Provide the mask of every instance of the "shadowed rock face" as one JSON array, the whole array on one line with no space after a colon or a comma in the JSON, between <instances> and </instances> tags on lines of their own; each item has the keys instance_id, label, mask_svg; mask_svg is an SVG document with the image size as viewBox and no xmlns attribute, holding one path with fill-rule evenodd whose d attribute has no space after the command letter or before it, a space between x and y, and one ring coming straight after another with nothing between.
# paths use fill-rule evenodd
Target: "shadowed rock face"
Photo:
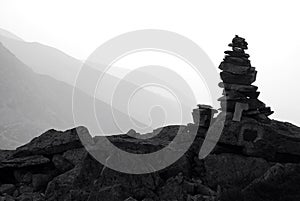
<instances>
[{"instance_id":1,"label":"shadowed rock face","mask_svg":"<svg viewBox=\"0 0 300 201\"><path fill-rule=\"evenodd\" d=\"M32 140L27 144L16 149L14 153L15 158L16 157L25 156L35 154L54 155L52 154L60 153L64 152L68 150L77 148L82 147L82 145L80 139L80 135L85 135L90 137L90 141L92 141L92 139L88 132L86 128L82 127L78 127L78 128L66 131L67 132L60 132L53 129L46 132L42 135L39 137L37 137Z\"/></svg>"},{"instance_id":2,"label":"shadowed rock face","mask_svg":"<svg viewBox=\"0 0 300 201\"><path fill-rule=\"evenodd\" d=\"M300 186L299 180L300 178L300 164L280 164L278 163L273 166L262 176L256 179L250 183L248 187L243 190L242 193L246 201L257 200L299 200L300 198L299 190Z\"/></svg>"},{"instance_id":3,"label":"shadowed rock face","mask_svg":"<svg viewBox=\"0 0 300 201\"><path fill-rule=\"evenodd\" d=\"M300 128L290 124L272 120L268 124L260 122L254 119L246 118L239 122L231 121L229 116L220 140L211 154L203 160L198 159L198 152L203 142L207 128L201 126L190 149L176 162L165 169L153 173L141 175L132 175L118 172L105 167L94 159L85 149L81 143L80 138L88 139L88 147L102 150L98 142L102 137L96 137L92 138L86 128L80 127L63 132L50 130L23 146L11 151L0 151L0 197L9 200L84 200L96 201L101 200L145 200L245 200L249 201L256 200L298 200L300 193L297 189L300 182L300 173L299 169L300 163ZM122 149L134 153L150 153L162 148L171 142L178 128L183 128L187 131L194 128L193 124L186 126L170 126L160 129L161 133L148 134L147 139L123 135L109 137L111 142ZM218 122L218 117L213 121ZM108 157L110 153L106 153Z\"/></svg>"}]
</instances>

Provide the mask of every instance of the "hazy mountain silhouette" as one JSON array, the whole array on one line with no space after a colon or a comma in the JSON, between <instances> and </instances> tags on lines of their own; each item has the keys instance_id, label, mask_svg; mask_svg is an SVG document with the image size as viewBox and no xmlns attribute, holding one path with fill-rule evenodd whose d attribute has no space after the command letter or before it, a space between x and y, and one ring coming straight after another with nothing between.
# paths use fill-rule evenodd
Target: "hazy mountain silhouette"
<instances>
[{"instance_id":1,"label":"hazy mountain silhouette","mask_svg":"<svg viewBox=\"0 0 300 201\"><path fill-rule=\"evenodd\" d=\"M32 70L28 68L12 54L1 44L0 46L1 80L0 78L1 102L1 130L0 128L1 136L1 148L10 148L13 146L19 145L27 141L44 129L52 125L58 127L62 127L64 123L63 121L68 121L64 115L60 117L60 113L54 112L52 108L53 104L47 104L44 99L52 96L46 94L52 92L41 88L41 84L38 76L34 74ZM48 100L47 102L49 103L52 101ZM64 114L62 110L60 111Z\"/></svg>"},{"instance_id":2,"label":"hazy mountain silhouette","mask_svg":"<svg viewBox=\"0 0 300 201\"><path fill-rule=\"evenodd\" d=\"M7 34L3 36L0 31L0 40L6 48L10 50L18 58L35 72L41 74L49 75L53 78L71 85L74 86L76 77L82 66L82 61L76 59L68 55L57 49L38 43L31 43L19 40L13 39L13 37L7 37ZM179 106L177 102L151 90L143 89L139 90L143 97L143 102L135 106L133 114L133 117L148 125L149 121L148 115L145 115L145 108L150 109L145 106L151 106L152 103L160 103L168 108L168 115L171 119L170 123L177 122L173 117L179 114L175 109ZM172 84L177 96L184 97L184 101L181 101L183 109L183 122L190 122L191 118L190 113L191 109L191 105L195 105L194 100L190 99L190 96L182 85L183 82L175 82L171 83L165 80L164 84ZM121 81L120 77L107 73L106 72L105 77L107 81L105 86L97 98L101 101L111 105L111 102L106 95L111 93L113 84ZM132 80L127 78L122 79L123 88L126 88L123 93L139 88L139 85ZM92 66L85 71L91 77L99 76L103 73L97 66L102 64L88 64ZM142 76L155 83L163 81L156 76L138 70L136 75ZM86 80L87 84L85 83L78 87L84 92L91 96L95 95L93 91L84 85L89 86L89 80ZM127 106L121 103L113 105L114 109L118 110L126 114L128 113ZM153 112L154 115L152 119L160 119L162 114ZM123 71L125 70L119 67L114 67L119 71ZM160 127L164 125L156 125Z\"/></svg>"},{"instance_id":3,"label":"hazy mountain silhouette","mask_svg":"<svg viewBox=\"0 0 300 201\"><path fill-rule=\"evenodd\" d=\"M1 68L0 75L0 91L1 95L0 104L0 120L0 148L14 148L26 142L43 131L50 128L66 129L74 126L72 114L72 97L73 87L62 82L45 75L40 75L35 73L1 44L0 47L0 64ZM114 123L110 106L100 101L96 101L96 113L101 114L98 120L103 123L102 128L105 133L101 134L107 134L120 133L120 131ZM76 109L82 112L82 117L83 121L79 121L80 125L85 125L86 121L95 123L89 126L92 131L97 132L97 122L91 119L87 113L88 107L93 107L90 103L92 102L92 98L79 90L77 90L79 105ZM113 109L113 113L121 120L119 123L123 128L130 125L128 116L118 111Z\"/></svg>"},{"instance_id":4,"label":"hazy mountain silhouette","mask_svg":"<svg viewBox=\"0 0 300 201\"><path fill-rule=\"evenodd\" d=\"M48 75L58 80L63 81L69 84L73 85L78 71L82 65L81 61L78 60L66 54L59 50L39 43L33 42L27 42L13 39L10 37L3 36L0 31L0 40L4 46L12 52L18 58L25 64L31 68L36 73Z\"/></svg>"},{"instance_id":5,"label":"hazy mountain silhouette","mask_svg":"<svg viewBox=\"0 0 300 201\"><path fill-rule=\"evenodd\" d=\"M10 38L15 40L24 41L23 39L8 31L0 28L0 35L2 36L6 36L4 37Z\"/></svg>"},{"instance_id":6,"label":"hazy mountain silhouette","mask_svg":"<svg viewBox=\"0 0 300 201\"><path fill-rule=\"evenodd\" d=\"M131 95L133 95L136 90L139 89L136 96L136 100L130 114L141 122L148 125L150 122L150 116L152 120L157 120L158 122L152 124L153 128L164 126L164 124L159 123L159 119L162 120L163 115L162 111L153 111L149 116L148 113L152 106L159 105L167 112L167 124L187 123L192 121L191 116L192 107L196 104L196 100L192 100L192 92L185 89L190 89L186 82L179 78L175 78L169 72L168 77L173 78L174 83L171 84L166 81L160 79L154 75L151 75L148 71L150 70L144 71L142 67L140 70L136 70L133 74L130 74L124 78L120 78L107 73L102 77L101 84L99 84L96 94L96 98L108 104L112 104L114 108L124 113L128 114L128 104ZM102 71L94 70L96 69L95 65L98 66L101 64L89 64L90 68L84 68L81 72L86 79L78 85L80 89L89 94L94 94L94 86L98 79L102 75ZM151 83L160 84L163 86L168 86L177 97L167 97L151 90L140 88L144 83ZM180 114L180 106L182 111L182 121L177 119ZM155 69L154 66L150 71ZM178 105L178 101L182 104ZM179 100L175 99L179 97Z\"/></svg>"}]
</instances>

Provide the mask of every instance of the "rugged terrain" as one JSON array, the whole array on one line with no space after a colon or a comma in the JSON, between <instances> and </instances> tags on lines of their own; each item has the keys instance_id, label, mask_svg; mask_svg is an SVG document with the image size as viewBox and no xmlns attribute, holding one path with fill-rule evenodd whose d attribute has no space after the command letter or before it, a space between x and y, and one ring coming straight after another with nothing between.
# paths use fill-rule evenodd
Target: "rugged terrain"
<instances>
[{"instance_id":1,"label":"rugged terrain","mask_svg":"<svg viewBox=\"0 0 300 201\"><path fill-rule=\"evenodd\" d=\"M201 160L197 157L208 128L198 127L196 137L191 147L179 160L165 169L150 174L136 175L122 173L109 169L95 160L86 150L79 138L85 138L89 142L86 147L100 150L103 145L100 136L92 138L86 128L80 127L63 132L54 130L49 130L25 145L14 150L0 151L0 200L40 201L45 200L87 200L91 201L104 200L111 201L136 200L140 201L163 200L182 200L197 201L201 200L272 201L298 201L300 197L300 128L288 123L272 120L268 122L261 122L252 118L243 117L240 122L232 121L232 114L227 112L224 129L221 138L211 154ZM139 153L152 152L162 148L172 140L177 134L188 133L197 127L194 123L186 126L169 126L162 128L158 134L148 139L138 139L128 135L110 136L109 140L121 149L131 152ZM217 123L223 114L212 121ZM177 133L179 128L184 129L179 133ZM105 153L108 157L113 153Z\"/></svg>"}]
</instances>

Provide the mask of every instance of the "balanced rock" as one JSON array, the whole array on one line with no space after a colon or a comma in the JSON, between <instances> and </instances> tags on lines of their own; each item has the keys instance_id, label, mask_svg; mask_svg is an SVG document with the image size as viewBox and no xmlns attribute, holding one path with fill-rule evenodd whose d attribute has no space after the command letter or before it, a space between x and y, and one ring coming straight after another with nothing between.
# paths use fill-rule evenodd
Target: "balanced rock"
<instances>
[{"instance_id":1,"label":"balanced rock","mask_svg":"<svg viewBox=\"0 0 300 201\"><path fill-rule=\"evenodd\" d=\"M234 48L238 48L239 49L234 49L235 51L239 50L242 51L246 49L248 49L248 44L245 40L244 38L240 37L237 35L232 39L232 43L229 44L229 46Z\"/></svg>"}]
</instances>

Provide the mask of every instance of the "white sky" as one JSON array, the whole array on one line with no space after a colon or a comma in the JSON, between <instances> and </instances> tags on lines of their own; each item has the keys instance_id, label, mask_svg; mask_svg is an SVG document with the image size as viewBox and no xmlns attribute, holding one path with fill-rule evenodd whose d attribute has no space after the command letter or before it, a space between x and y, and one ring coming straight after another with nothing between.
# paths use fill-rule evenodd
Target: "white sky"
<instances>
[{"instance_id":1,"label":"white sky","mask_svg":"<svg viewBox=\"0 0 300 201\"><path fill-rule=\"evenodd\" d=\"M53 0L49 1L33 0L0 0L0 27L9 31L28 41L36 41L59 49L76 58L84 60L100 45L109 39L126 32L147 28L162 29L176 32L191 39L204 49L214 63L218 66L224 55L223 51L227 49L227 45L235 34L245 37L249 44L249 52L253 67L257 67L258 75L256 84L262 93L260 99L275 110L274 118L291 121L300 125L300 97L299 93L300 67L298 58L300 53L300 34L299 23L300 15L298 1L231 1L225 0L216 1L210 0L202 1L198 0L192 1L159 0L143 1L139 0L117 1L112 0L106 1L71 1Z\"/></svg>"}]
</instances>

